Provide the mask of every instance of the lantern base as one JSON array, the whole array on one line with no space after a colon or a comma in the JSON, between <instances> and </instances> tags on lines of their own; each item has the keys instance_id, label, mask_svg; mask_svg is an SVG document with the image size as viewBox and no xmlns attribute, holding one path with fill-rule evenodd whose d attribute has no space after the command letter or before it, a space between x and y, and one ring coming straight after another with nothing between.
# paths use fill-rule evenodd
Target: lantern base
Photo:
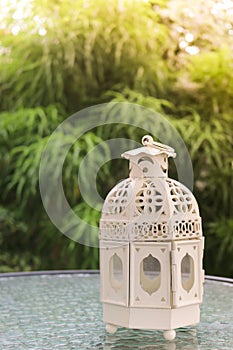
<instances>
[{"instance_id":1,"label":"lantern base","mask_svg":"<svg viewBox=\"0 0 233 350\"><path fill-rule=\"evenodd\" d=\"M143 329L165 330L166 332L180 327L191 326L200 322L200 311L199 304L190 305L174 309L160 309L156 308L136 307L129 307L113 304L107 303L103 303L103 319L105 323L112 325L115 327L120 326L128 328Z\"/></svg>"}]
</instances>

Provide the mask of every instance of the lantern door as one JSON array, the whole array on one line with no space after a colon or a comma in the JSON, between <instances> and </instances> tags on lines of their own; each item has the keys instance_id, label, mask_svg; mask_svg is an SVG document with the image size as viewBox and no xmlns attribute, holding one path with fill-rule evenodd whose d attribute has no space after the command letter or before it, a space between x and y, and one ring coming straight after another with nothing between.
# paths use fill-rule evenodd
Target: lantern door
<instances>
[{"instance_id":1,"label":"lantern door","mask_svg":"<svg viewBox=\"0 0 233 350\"><path fill-rule=\"evenodd\" d=\"M193 304L199 303L202 301L204 273L202 269L203 247L203 239L196 240L182 241L173 242L172 247L172 295L173 307L178 307Z\"/></svg>"},{"instance_id":2,"label":"lantern door","mask_svg":"<svg viewBox=\"0 0 233 350\"><path fill-rule=\"evenodd\" d=\"M112 303L121 305L128 306L129 284L129 243L124 242L102 241L100 243L100 260L101 282L101 294L102 302Z\"/></svg>"},{"instance_id":3,"label":"lantern door","mask_svg":"<svg viewBox=\"0 0 233 350\"><path fill-rule=\"evenodd\" d=\"M131 244L130 257L130 305L140 307L170 308L170 256L171 242L166 242L162 243L158 242L142 242L144 243L135 242Z\"/></svg>"}]
</instances>

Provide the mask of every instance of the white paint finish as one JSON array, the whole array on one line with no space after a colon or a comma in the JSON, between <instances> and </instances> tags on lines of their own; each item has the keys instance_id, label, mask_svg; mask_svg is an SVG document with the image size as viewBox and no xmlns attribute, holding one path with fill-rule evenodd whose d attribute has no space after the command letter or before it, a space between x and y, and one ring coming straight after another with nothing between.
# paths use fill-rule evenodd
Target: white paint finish
<instances>
[{"instance_id":1,"label":"white paint finish","mask_svg":"<svg viewBox=\"0 0 233 350\"><path fill-rule=\"evenodd\" d=\"M171 341L174 339L175 339L176 335L176 334L175 330L165 330L163 334L165 339Z\"/></svg>"},{"instance_id":2,"label":"white paint finish","mask_svg":"<svg viewBox=\"0 0 233 350\"><path fill-rule=\"evenodd\" d=\"M117 330L118 327L116 325L110 324L107 323L106 326L106 331L111 334L114 334Z\"/></svg>"},{"instance_id":3,"label":"white paint finish","mask_svg":"<svg viewBox=\"0 0 233 350\"><path fill-rule=\"evenodd\" d=\"M168 178L168 156L175 156L174 150L168 146L154 142L150 135L143 138L143 147L123 154L130 162L130 177L116 185L110 192L105 201L100 222L100 248L101 294L103 305L103 315L109 332L115 331L117 326L148 329L165 329L164 337L168 339L174 338L175 334L174 329L198 323L200 318L199 304L202 300L203 291L204 273L202 266L204 243L201 220L197 203L189 189L175 180Z\"/></svg>"},{"instance_id":4,"label":"white paint finish","mask_svg":"<svg viewBox=\"0 0 233 350\"><path fill-rule=\"evenodd\" d=\"M129 322L130 308L119 305L104 302L103 305L103 321L106 323L113 324L115 325L129 328Z\"/></svg>"}]
</instances>

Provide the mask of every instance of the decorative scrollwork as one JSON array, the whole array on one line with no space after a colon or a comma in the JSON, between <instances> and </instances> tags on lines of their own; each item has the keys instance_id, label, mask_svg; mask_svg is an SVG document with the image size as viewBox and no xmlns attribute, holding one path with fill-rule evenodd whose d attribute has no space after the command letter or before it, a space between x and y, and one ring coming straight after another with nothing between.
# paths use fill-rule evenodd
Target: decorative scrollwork
<instances>
[{"instance_id":1,"label":"decorative scrollwork","mask_svg":"<svg viewBox=\"0 0 233 350\"><path fill-rule=\"evenodd\" d=\"M174 214L178 214L180 213L185 214L194 210L192 202L193 202L193 197L188 190L185 190L182 185L170 179L167 179L166 182L167 182L169 186L171 199L173 203L174 207Z\"/></svg>"},{"instance_id":2,"label":"decorative scrollwork","mask_svg":"<svg viewBox=\"0 0 233 350\"><path fill-rule=\"evenodd\" d=\"M156 185L153 181L149 180L145 180L141 188L136 195L136 200L135 198L137 214L140 215L140 214L153 215L163 210L163 201L164 200L162 194L158 190Z\"/></svg>"},{"instance_id":3,"label":"decorative scrollwork","mask_svg":"<svg viewBox=\"0 0 233 350\"><path fill-rule=\"evenodd\" d=\"M131 179L127 179L117 184L114 188L109 194L104 206L103 211L106 215L113 215L122 213L126 208L129 202L130 195L132 194L132 183Z\"/></svg>"},{"instance_id":4,"label":"decorative scrollwork","mask_svg":"<svg viewBox=\"0 0 233 350\"><path fill-rule=\"evenodd\" d=\"M100 238L102 239L106 239L127 240L128 238L127 229L127 225L125 222L119 223L121 222L103 221L102 219L100 226Z\"/></svg>"}]
</instances>

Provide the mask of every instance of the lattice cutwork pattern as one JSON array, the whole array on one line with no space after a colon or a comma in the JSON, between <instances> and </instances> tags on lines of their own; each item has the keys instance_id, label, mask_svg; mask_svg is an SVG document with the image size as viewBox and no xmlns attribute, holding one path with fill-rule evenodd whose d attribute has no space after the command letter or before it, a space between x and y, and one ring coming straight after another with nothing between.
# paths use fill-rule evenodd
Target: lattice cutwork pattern
<instances>
[{"instance_id":1,"label":"lattice cutwork pattern","mask_svg":"<svg viewBox=\"0 0 233 350\"><path fill-rule=\"evenodd\" d=\"M184 188L182 185L175 181L170 179L166 179L167 184L168 182L172 202L174 206L174 215L179 214L183 214L190 213L195 214L196 212L195 208L193 204L193 200L194 200L192 195L191 192Z\"/></svg>"},{"instance_id":2,"label":"lattice cutwork pattern","mask_svg":"<svg viewBox=\"0 0 233 350\"><path fill-rule=\"evenodd\" d=\"M188 220L176 221L174 227L174 232L175 238L192 238L197 237L202 235L201 228L201 223L200 219L197 219L193 220Z\"/></svg>"},{"instance_id":3,"label":"lattice cutwork pattern","mask_svg":"<svg viewBox=\"0 0 233 350\"><path fill-rule=\"evenodd\" d=\"M133 179L129 178L115 186L106 199L103 210L103 214L100 225L100 238L108 240L147 241L153 240L164 241L174 239L178 240L186 238L189 239L202 236L201 220L199 216L199 210L195 199L191 192L183 185L172 179Z\"/></svg>"},{"instance_id":4,"label":"lattice cutwork pattern","mask_svg":"<svg viewBox=\"0 0 233 350\"><path fill-rule=\"evenodd\" d=\"M103 239L110 240L108 239L123 240L127 240L128 238L127 222L123 222L103 221L102 219L100 229L100 238Z\"/></svg>"},{"instance_id":5,"label":"lattice cutwork pattern","mask_svg":"<svg viewBox=\"0 0 233 350\"><path fill-rule=\"evenodd\" d=\"M129 203L130 196L132 195L132 180L130 179L126 179L115 186L114 188L109 194L105 202L103 209L103 213L106 215L114 215L122 213L126 208Z\"/></svg>"},{"instance_id":6,"label":"lattice cutwork pattern","mask_svg":"<svg viewBox=\"0 0 233 350\"><path fill-rule=\"evenodd\" d=\"M132 238L135 240L150 240L167 239L168 237L168 226L166 222L158 223L145 223L147 222L140 224L135 223L132 228Z\"/></svg>"},{"instance_id":7,"label":"lattice cutwork pattern","mask_svg":"<svg viewBox=\"0 0 233 350\"><path fill-rule=\"evenodd\" d=\"M175 221L175 224L173 225L172 232L169 232L169 226L167 222L155 223L142 222L141 224L135 223L131 225L129 223L123 222L103 221L102 219L100 230L100 238L108 240L110 239L119 240L129 240L138 241L143 240L147 241L158 240L168 240L172 238L178 239L189 238L193 238L198 237L202 235L201 224L201 220L202 219L198 218L193 220L189 220Z\"/></svg>"},{"instance_id":8,"label":"lattice cutwork pattern","mask_svg":"<svg viewBox=\"0 0 233 350\"><path fill-rule=\"evenodd\" d=\"M136 206L136 215L140 215L144 214L149 215L154 215L162 212L163 211L164 201L163 196L154 182L150 180L145 180L143 183L141 188L136 195L136 200L135 198Z\"/></svg>"}]
</instances>

